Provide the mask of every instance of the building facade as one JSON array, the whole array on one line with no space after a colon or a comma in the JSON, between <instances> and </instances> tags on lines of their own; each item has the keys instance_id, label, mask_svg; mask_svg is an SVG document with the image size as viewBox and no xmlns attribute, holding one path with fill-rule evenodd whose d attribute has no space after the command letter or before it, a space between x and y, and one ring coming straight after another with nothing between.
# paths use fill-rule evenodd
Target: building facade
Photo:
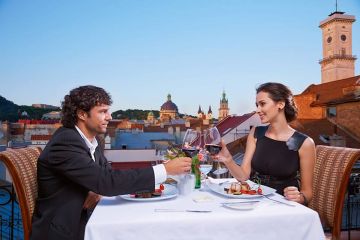
<instances>
[{"instance_id":1,"label":"building facade","mask_svg":"<svg viewBox=\"0 0 360 240\"><path fill-rule=\"evenodd\" d=\"M160 120L163 122L167 122L171 120L172 119L176 119L178 116L178 108L176 104L172 102L170 93L169 95L168 93L167 100L161 107L160 110Z\"/></svg>"},{"instance_id":2,"label":"building facade","mask_svg":"<svg viewBox=\"0 0 360 240\"><path fill-rule=\"evenodd\" d=\"M293 123L294 127L312 137L317 144L326 144L359 148L360 146L360 128L358 122L360 122L360 76L354 76L354 65L356 58L352 54L352 23L355 22L355 17L350 15L346 15L342 12L335 12L319 24L322 31L323 58L320 62L321 66L321 84L313 84L309 86L300 94L293 97L299 109L297 121Z\"/></svg>"}]
</instances>

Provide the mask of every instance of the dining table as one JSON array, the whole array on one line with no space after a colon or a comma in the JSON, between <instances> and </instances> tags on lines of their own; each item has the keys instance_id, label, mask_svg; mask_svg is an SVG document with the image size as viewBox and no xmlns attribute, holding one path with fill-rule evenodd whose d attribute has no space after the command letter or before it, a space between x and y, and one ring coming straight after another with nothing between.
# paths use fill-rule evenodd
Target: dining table
<instances>
[{"instance_id":1,"label":"dining table","mask_svg":"<svg viewBox=\"0 0 360 240\"><path fill-rule=\"evenodd\" d=\"M85 233L85 240L123 240L159 240L163 239L176 240L191 240L250 239L285 240L320 240L325 239L324 232L317 212L299 203L287 201L284 197L276 193L266 194L248 198L234 197L215 191L211 186L215 184L221 188L222 183L233 181L233 179L217 179L209 184L202 183L202 188L185 192L178 192L175 185L164 186L174 190L166 197L155 199L135 199L132 195L109 197L102 197L87 223Z\"/></svg>"}]
</instances>

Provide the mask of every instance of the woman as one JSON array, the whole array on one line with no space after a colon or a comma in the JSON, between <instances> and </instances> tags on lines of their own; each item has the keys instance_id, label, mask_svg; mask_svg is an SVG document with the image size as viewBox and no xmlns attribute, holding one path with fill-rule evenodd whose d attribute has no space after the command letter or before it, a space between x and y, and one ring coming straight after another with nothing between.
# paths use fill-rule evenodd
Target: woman
<instances>
[{"instance_id":1,"label":"woman","mask_svg":"<svg viewBox=\"0 0 360 240\"><path fill-rule=\"evenodd\" d=\"M243 161L241 166L237 166L223 141L221 152L215 158L224 163L234 177L240 181L244 181L250 178L255 179L259 179L263 184L276 189L279 194L283 194L286 199L304 204L305 206L312 197L313 170L315 159L315 144L311 138L297 131L290 126L289 122L295 120L297 115L297 109L293 100L293 96L290 90L282 84L269 82L261 85L257 88L256 102L257 110L262 124L269 124L266 126L260 126L252 128L248 136L246 149Z\"/></svg>"}]
</instances>

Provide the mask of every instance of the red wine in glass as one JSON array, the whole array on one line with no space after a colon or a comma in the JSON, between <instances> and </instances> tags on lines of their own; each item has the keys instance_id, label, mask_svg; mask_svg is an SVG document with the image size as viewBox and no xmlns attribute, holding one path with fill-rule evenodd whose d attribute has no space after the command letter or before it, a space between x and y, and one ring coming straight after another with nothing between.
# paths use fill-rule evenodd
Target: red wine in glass
<instances>
[{"instance_id":1,"label":"red wine in glass","mask_svg":"<svg viewBox=\"0 0 360 240\"><path fill-rule=\"evenodd\" d=\"M219 132L217 128L215 127L211 127L213 128L206 129L204 133L204 139L205 147L209 155L212 156L216 155L221 151L222 147L220 146L221 142L221 137ZM214 166L215 170L211 172L215 175L220 175L225 173L228 172L228 169L222 166L219 161L214 161Z\"/></svg>"},{"instance_id":2,"label":"red wine in glass","mask_svg":"<svg viewBox=\"0 0 360 240\"><path fill-rule=\"evenodd\" d=\"M216 155L221 151L222 147L216 144L206 144L205 147L207 151L208 151L210 155Z\"/></svg>"},{"instance_id":3,"label":"red wine in glass","mask_svg":"<svg viewBox=\"0 0 360 240\"><path fill-rule=\"evenodd\" d=\"M197 154L198 154L199 150L194 147L190 147L186 148L182 148L182 152L184 152L186 156L191 158Z\"/></svg>"}]
</instances>

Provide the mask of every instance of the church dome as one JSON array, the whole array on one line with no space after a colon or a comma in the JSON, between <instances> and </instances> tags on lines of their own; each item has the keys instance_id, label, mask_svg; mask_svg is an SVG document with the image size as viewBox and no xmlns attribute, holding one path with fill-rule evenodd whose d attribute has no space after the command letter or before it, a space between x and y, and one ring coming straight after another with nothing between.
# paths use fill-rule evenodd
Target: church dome
<instances>
[{"instance_id":1,"label":"church dome","mask_svg":"<svg viewBox=\"0 0 360 240\"><path fill-rule=\"evenodd\" d=\"M167 97L168 100L162 105L160 110L163 111L174 111L178 112L178 108L176 104L171 101L171 96L169 93Z\"/></svg>"}]
</instances>

